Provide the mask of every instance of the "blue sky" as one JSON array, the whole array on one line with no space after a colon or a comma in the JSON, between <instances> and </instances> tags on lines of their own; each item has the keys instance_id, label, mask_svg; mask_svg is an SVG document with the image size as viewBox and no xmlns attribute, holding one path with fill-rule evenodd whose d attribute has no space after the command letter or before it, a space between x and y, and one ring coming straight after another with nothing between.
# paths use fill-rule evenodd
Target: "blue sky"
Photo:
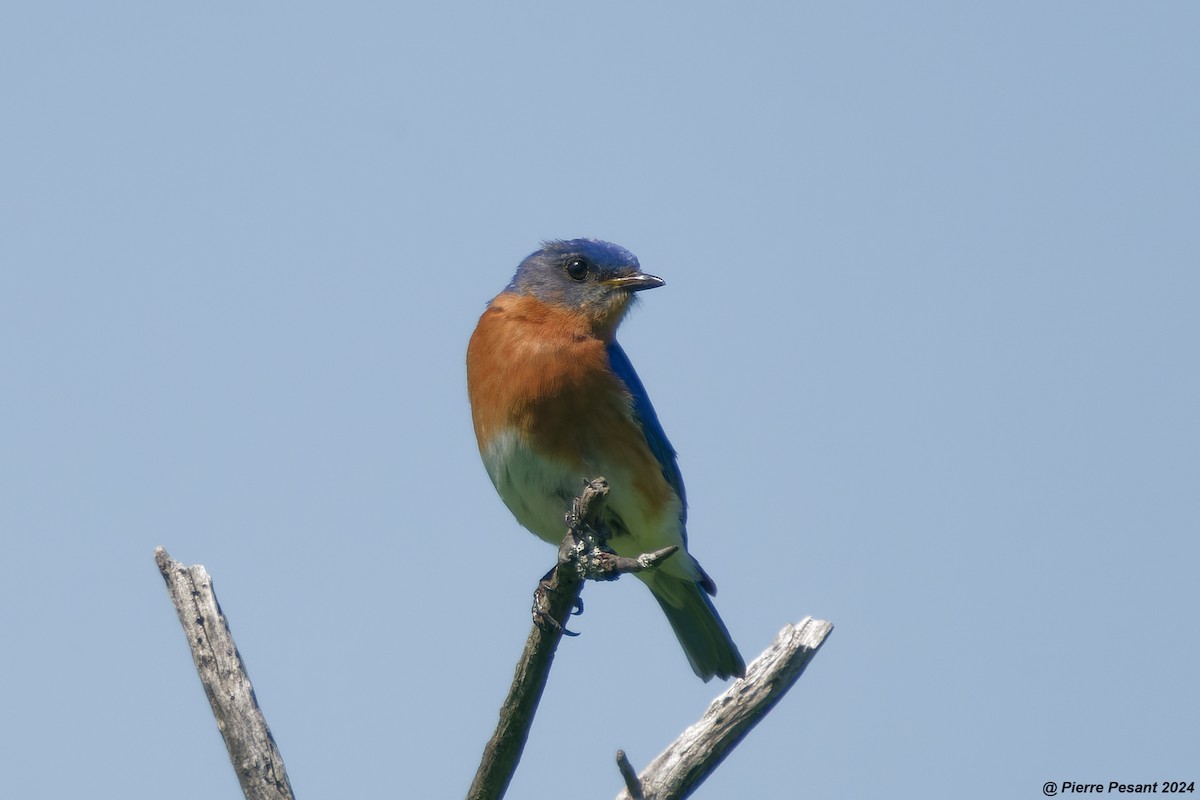
<instances>
[{"instance_id":1,"label":"blue sky","mask_svg":"<svg viewBox=\"0 0 1200 800\"><path fill-rule=\"evenodd\" d=\"M0 11L0 268L0 519L6 691L0 705L0 796L228 797L238 790L152 558L155 545L209 569L300 797L461 796L469 783L529 625L529 596L553 551L518 527L491 488L475 451L465 394L464 347L480 311L542 238L596 236L628 246L668 286L646 295L620 334L678 451L688 490L692 549L722 588L716 602L745 655L759 654L784 624L814 614L838 627L797 687L696 797L907 796L1037 797L1044 781L1196 779L1200 524L1200 147L1200 11L1194 3L859 4L442 4L10 4ZM695 680L648 591L626 580L587 588L579 638L565 642L510 796L613 797L621 786L610 756L621 747L640 768L699 714L720 687Z\"/></svg>"}]
</instances>

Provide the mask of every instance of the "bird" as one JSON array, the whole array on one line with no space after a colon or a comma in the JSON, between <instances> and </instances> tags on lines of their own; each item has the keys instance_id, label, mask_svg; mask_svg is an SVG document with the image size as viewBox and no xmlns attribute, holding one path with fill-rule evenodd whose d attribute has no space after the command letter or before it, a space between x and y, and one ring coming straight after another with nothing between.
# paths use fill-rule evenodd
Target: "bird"
<instances>
[{"instance_id":1,"label":"bird","mask_svg":"<svg viewBox=\"0 0 1200 800\"><path fill-rule=\"evenodd\" d=\"M618 555L633 557L675 544L679 549L655 569L634 573L649 587L683 648L692 669L702 680L745 676L745 662L711 600L717 587L687 549L687 501L676 452L667 438L642 382L615 335L639 292L663 286L666 281L643 271L637 258L625 248L605 241L585 238L547 241L520 263L509 284L486 306L470 339L466 357L468 394L475 434L484 466L501 499L523 527L556 546L565 534L564 516L585 482L602 475L611 489L602 519L612 533L609 544Z\"/></svg>"}]
</instances>

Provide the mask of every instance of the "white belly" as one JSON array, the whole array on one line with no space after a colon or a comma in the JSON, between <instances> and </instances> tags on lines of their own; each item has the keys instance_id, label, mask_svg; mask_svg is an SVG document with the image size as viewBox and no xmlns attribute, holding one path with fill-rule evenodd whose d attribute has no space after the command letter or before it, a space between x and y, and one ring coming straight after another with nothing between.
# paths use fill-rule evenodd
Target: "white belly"
<instances>
[{"instance_id":1,"label":"white belly","mask_svg":"<svg viewBox=\"0 0 1200 800\"><path fill-rule=\"evenodd\" d=\"M684 549L680 501L675 497L666 509L655 510L647 508L642 495L633 484L629 471L611 463L597 463L586 465L592 474L577 474L571 466L546 459L532 452L514 431L507 431L493 439L482 455L485 467L500 496L519 523L547 542L558 545L567 531L565 516L569 512L572 499L578 495L587 481L598 476L606 477L611 487L608 503L609 510L619 518L630 536L614 536L610 544L620 555L633 556L674 544ZM695 579L697 573L691 558L681 551L664 563L662 569L670 573Z\"/></svg>"}]
</instances>

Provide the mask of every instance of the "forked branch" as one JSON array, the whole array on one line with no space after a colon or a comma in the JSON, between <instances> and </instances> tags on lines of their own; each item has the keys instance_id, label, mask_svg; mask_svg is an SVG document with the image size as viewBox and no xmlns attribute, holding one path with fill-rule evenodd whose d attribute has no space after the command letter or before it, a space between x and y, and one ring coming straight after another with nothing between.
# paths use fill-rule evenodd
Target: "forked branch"
<instances>
[{"instance_id":1,"label":"forked branch","mask_svg":"<svg viewBox=\"0 0 1200 800\"><path fill-rule=\"evenodd\" d=\"M534 623L515 671L514 680L467 796L469 800L498 800L503 797L518 764L568 617L577 605L584 580L611 580L625 573L655 568L677 550L672 546L634 558L619 557L609 547L600 515L609 492L606 480L597 477L574 502L555 568L539 583L534 600ZM195 665L247 800L291 800L293 794L283 761L257 702L250 680L203 565L184 566L157 547L155 557L191 649ZM626 787L617 800L680 800L689 796L795 683L832 629L831 623L808 618L784 628L770 648L751 663L746 673L711 704L705 714L638 775L621 751L617 761Z\"/></svg>"},{"instance_id":2,"label":"forked branch","mask_svg":"<svg viewBox=\"0 0 1200 800\"><path fill-rule=\"evenodd\" d=\"M499 722L484 750L481 762L467 795L468 800L499 800L505 793L519 762L538 705L546 685L557 647L564 633L567 618L577 605L584 580L613 580L621 574L654 568L678 549L670 547L632 559L619 557L606 547L607 534L600 515L608 495L608 481L600 477L591 481L575 501L567 518L568 531L560 547L557 565L541 581L535 593L533 625L518 663L510 690L501 708Z\"/></svg>"},{"instance_id":3,"label":"forked branch","mask_svg":"<svg viewBox=\"0 0 1200 800\"><path fill-rule=\"evenodd\" d=\"M587 485L567 517L569 530L560 547L557 566L541 581L535 594L534 622L494 731L467 796L468 800L498 800L503 797L518 764L568 616L577 604L584 580L613 580L621 574L653 568L676 552L674 546L633 559L619 557L608 548L600 514L608 492L607 482L599 477ZM785 627L770 648L749 665L745 678L736 681L712 703L707 711L638 776L622 751L617 760L626 786L619 800L680 800L687 797L713 772L723 759L793 686L834 626L808 617L799 623Z\"/></svg>"}]
</instances>

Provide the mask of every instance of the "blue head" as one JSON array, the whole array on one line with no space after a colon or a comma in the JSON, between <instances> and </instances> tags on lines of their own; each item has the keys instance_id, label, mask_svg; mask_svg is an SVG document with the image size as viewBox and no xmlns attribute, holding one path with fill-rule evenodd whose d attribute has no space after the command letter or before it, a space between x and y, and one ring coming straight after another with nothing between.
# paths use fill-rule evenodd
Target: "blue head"
<instances>
[{"instance_id":1,"label":"blue head","mask_svg":"<svg viewBox=\"0 0 1200 800\"><path fill-rule=\"evenodd\" d=\"M635 292L665 285L663 279L642 272L637 258L627 250L615 244L593 239L544 241L542 248L528 256L520 265L506 291L530 296L555 307L584 315L595 330L611 335L634 299Z\"/></svg>"}]
</instances>

